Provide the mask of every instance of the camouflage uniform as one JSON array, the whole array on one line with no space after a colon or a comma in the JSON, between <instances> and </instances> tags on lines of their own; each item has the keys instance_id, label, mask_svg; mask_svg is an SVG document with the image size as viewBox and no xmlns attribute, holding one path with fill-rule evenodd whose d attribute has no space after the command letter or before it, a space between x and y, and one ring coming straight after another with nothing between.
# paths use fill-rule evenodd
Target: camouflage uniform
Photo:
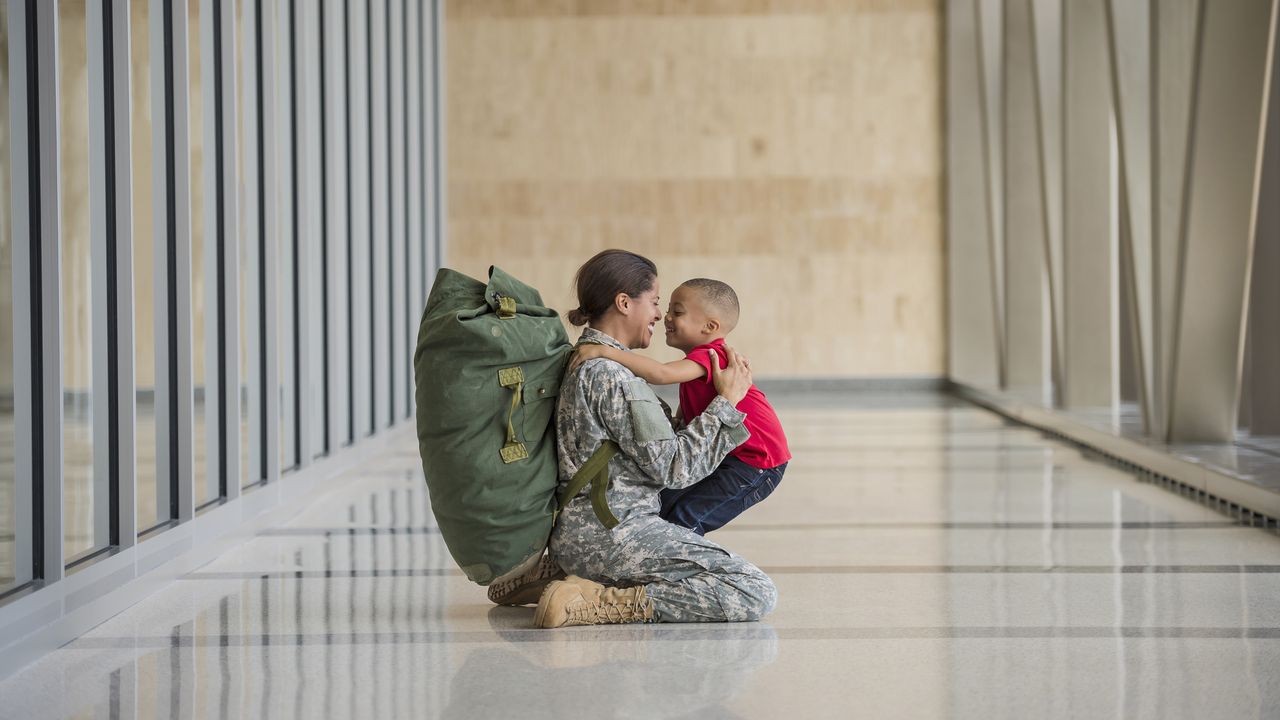
<instances>
[{"instance_id":1,"label":"camouflage uniform","mask_svg":"<svg viewBox=\"0 0 1280 720\"><path fill-rule=\"evenodd\" d=\"M722 397L717 397L704 413L676 433L667 409L646 383L619 364L594 358L564 377L558 401L556 423L561 489L606 438L615 440L621 450L610 462L609 506L621 523L610 531L596 517L585 490L563 509L550 540L551 555L567 572L612 586L644 585L655 606L657 619L663 622L754 621L771 611L777 598L774 583L759 568L692 531L660 519L659 490L690 486L710 474L728 453L750 437L741 414ZM626 349L614 339L588 327L580 341Z\"/></svg>"}]
</instances>

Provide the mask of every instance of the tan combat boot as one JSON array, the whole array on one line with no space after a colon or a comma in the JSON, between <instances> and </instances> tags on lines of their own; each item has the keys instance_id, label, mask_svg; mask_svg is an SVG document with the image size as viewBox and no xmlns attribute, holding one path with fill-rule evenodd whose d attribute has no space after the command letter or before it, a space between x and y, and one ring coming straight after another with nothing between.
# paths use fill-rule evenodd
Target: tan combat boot
<instances>
[{"instance_id":1,"label":"tan combat boot","mask_svg":"<svg viewBox=\"0 0 1280 720\"><path fill-rule=\"evenodd\" d=\"M549 583L565 577L565 572L545 553L534 565L524 572L514 577L496 581L489 586L487 595L490 601L499 605L525 605L537 603L541 595Z\"/></svg>"},{"instance_id":2,"label":"tan combat boot","mask_svg":"<svg viewBox=\"0 0 1280 720\"><path fill-rule=\"evenodd\" d=\"M612 588L575 576L570 576L564 580L551 582L540 597L535 615L535 625L544 628L620 623L653 622L655 617L652 601L647 597L644 586L625 588Z\"/></svg>"}]
</instances>

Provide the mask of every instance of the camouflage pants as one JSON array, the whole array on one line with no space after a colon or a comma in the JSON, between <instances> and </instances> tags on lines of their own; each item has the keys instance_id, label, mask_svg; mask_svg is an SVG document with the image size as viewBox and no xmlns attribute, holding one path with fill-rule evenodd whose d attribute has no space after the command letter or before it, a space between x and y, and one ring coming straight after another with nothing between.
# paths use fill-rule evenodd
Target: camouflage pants
<instances>
[{"instance_id":1,"label":"camouflage pants","mask_svg":"<svg viewBox=\"0 0 1280 720\"><path fill-rule=\"evenodd\" d=\"M772 580L756 566L690 530L664 521L656 515L634 515L611 531L602 526L583 497L570 504L560 516L550 541L551 556L566 572L609 585L618 586L644 585L660 622L757 621L774 608L777 592Z\"/></svg>"}]
</instances>

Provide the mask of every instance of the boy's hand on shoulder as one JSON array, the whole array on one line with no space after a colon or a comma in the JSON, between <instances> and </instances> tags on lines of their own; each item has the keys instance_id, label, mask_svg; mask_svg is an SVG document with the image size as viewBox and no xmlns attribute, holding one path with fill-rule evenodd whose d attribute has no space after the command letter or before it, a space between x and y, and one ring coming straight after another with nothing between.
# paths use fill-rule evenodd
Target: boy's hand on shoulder
<instances>
[{"instance_id":1,"label":"boy's hand on shoulder","mask_svg":"<svg viewBox=\"0 0 1280 720\"><path fill-rule=\"evenodd\" d=\"M581 365L589 360L599 358L609 358L608 352L614 349L603 345L587 343L577 346L569 364L569 372L576 371Z\"/></svg>"}]
</instances>

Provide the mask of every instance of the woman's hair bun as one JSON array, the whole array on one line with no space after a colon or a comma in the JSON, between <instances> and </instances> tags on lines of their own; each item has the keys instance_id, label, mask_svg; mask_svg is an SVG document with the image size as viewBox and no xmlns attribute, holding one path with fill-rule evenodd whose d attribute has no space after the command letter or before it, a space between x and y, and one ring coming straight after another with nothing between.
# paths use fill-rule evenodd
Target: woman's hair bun
<instances>
[{"instance_id":1,"label":"woman's hair bun","mask_svg":"<svg viewBox=\"0 0 1280 720\"><path fill-rule=\"evenodd\" d=\"M579 326L586 325L590 319L580 308L576 308L569 311L566 316L570 324L574 326Z\"/></svg>"}]
</instances>

